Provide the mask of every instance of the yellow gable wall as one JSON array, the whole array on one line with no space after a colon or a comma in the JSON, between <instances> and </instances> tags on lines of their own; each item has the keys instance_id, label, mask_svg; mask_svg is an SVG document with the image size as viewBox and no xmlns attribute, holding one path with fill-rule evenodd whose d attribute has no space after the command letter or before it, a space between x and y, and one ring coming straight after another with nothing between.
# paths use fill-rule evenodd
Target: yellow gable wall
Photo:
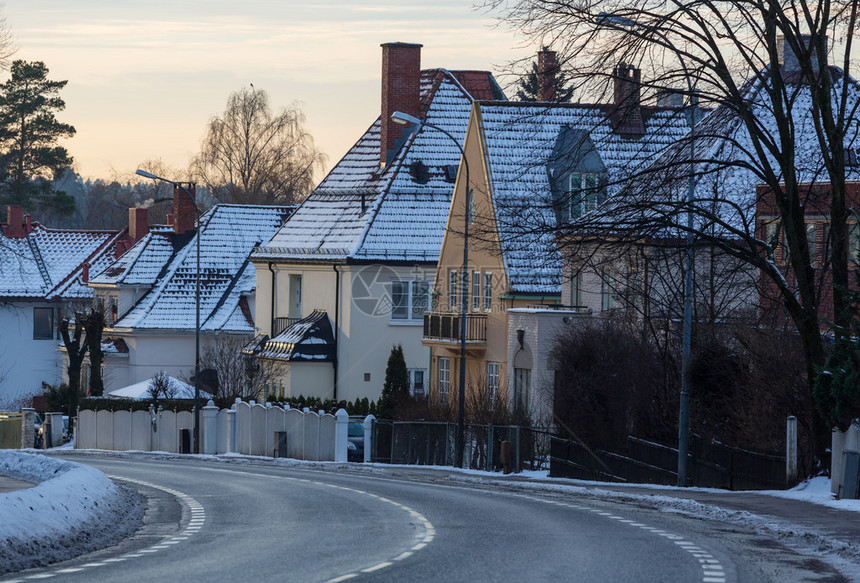
<instances>
[{"instance_id":1,"label":"yellow gable wall","mask_svg":"<svg viewBox=\"0 0 860 583\"><path fill-rule=\"evenodd\" d=\"M506 309L538 303L538 300L499 298L509 295L509 286L502 257L492 198L493 194L482 129L480 103L475 103L472 110L466 136L464 148L469 169L469 180L475 200L474 209L475 219L470 226L468 259L469 283L469 313L487 313L487 343L481 347L467 347L467 388L485 391L488 362L499 362L500 391L507 394L508 327ZM466 180L465 165L460 166L434 284L435 311L460 313L459 295L457 306L448 306L448 285L450 270L456 270L459 278L462 272L465 218L467 209ZM451 358L450 378L452 391L456 390L459 380L459 343L453 342L447 345L432 344L432 385L435 389L438 379L438 357ZM493 304L490 312L483 312L483 300L477 312L472 310L472 270L482 271L481 289L483 294L483 271L493 272ZM448 398L456 402L456 392L452 392Z\"/></svg>"}]
</instances>

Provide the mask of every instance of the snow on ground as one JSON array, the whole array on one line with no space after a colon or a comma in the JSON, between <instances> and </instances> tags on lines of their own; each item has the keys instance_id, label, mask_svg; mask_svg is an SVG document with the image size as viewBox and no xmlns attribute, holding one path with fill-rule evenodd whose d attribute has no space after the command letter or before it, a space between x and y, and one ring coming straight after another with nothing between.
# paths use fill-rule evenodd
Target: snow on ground
<instances>
[{"instance_id":1,"label":"snow on ground","mask_svg":"<svg viewBox=\"0 0 860 583\"><path fill-rule=\"evenodd\" d=\"M136 492L118 486L98 470L72 462L60 460L39 454L0 449L0 474L13 478L37 484L34 488L0 494L0 574L17 571L58 561L113 544L134 532L141 523L145 503Z\"/></svg>"}]
</instances>

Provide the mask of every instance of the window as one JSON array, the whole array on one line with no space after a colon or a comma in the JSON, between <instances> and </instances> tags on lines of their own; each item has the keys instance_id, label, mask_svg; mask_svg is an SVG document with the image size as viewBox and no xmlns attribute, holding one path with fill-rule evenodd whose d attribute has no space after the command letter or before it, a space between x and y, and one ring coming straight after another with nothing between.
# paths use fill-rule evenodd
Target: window
<instances>
[{"instance_id":1,"label":"window","mask_svg":"<svg viewBox=\"0 0 860 583\"><path fill-rule=\"evenodd\" d=\"M514 397L515 405L528 411L529 404L530 384L530 369L514 368Z\"/></svg>"},{"instance_id":2,"label":"window","mask_svg":"<svg viewBox=\"0 0 860 583\"><path fill-rule=\"evenodd\" d=\"M780 250L779 246L780 228L780 222L775 220L774 221L768 222L765 227L765 241L773 250L774 259L776 259Z\"/></svg>"},{"instance_id":3,"label":"window","mask_svg":"<svg viewBox=\"0 0 860 583\"><path fill-rule=\"evenodd\" d=\"M569 214L571 219L579 218L581 215L594 210L597 205L598 175L593 173L571 173L568 178L568 196L570 212Z\"/></svg>"},{"instance_id":4,"label":"window","mask_svg":"<svg viewBox=\"0 0 860 583\"><path fill-rule=\"evenodd\" d=\"M491 311L492 307L493 272L484 272L483 277L483 310L487 312Z\"/></svg>"},{"instance_id":5,"label":"window","mask_svg":"<svg viewBox=\"0 0 860 583\"><path fill-rule=\"evenodd\" d=\"M817 227L816 223L806 224L806 229L807 241L809 252L810 262L815 264L817 257L817 252L816 239Z\"/></svg>"},{"instance_id":6,"label":"window","mask_svg":"<svg viewBox=\"0 0 860 583\"><path fill-rule=\"evenodd\" d=\"M457 306L457 294L458 274L457 270L450 270L449 274L448 291L448 310L451 311L455 310Z\"/></svg>"},{"instance_id":7,"label":"window","mask_svg":"<svg viewBox=\"0 0 860 583\"><path fill-rule=\"evenodd\" d=\"M468 196L468 217L467 215L468 224L470 225L474 222L476 215L476 199L473 192L470 192Z\"/></svg>"},{"instance_id":8,"label":"window","mask_svg":"<svg viewBox=\"0 0 860 583\"><path fill-rule=\"evenodd\" d=\"M848 261L851 263L856 264L860 263L860 224L856 223L848 223Z\"/></svg>"},{"instance_id":9,"label":"window","mask_svg":"<svg viewBox=\"0 0 860 583\"><path fill-rule=\"evenodd\" d=\"M109 296L109 300L110 318L111 318L110 323L113 324L117 321L118 317L118 298L114 295Z\"/></svg>"},{"instance_id":10,"label":"window","mask_svg":"<svg viewBox=\"0 0 860 583\"><path fill-rule=\"evenodd\" d=\"M419 397L423 398L426 397L425 386L425 369L408 369L410 384L410 394L415 397Z\"/></svg>"},{"instance_id":11,"label":"window","mask_svg":"<svg viewBox=\"0 0 860 583\"><path fill-rule=\"evenodd\" d=\"M477 311L480 309L481 295L481 275L479 271L472 271L472 311Z\"/></svg>"},{"instance_id":12,"label":"window","mask_svg":"<svg viewBox=\"0 0 860 583\"><path fill-rule=\"evenodd\" d=\"M613 269L609 267L604 267L602 271L601 309L604 311L615 309L615 299L616 287L615 274Z\"/></svg>"},{"instance_id":13,"label":"window","mask_svg":"<svg viewBox=\"0 0 860 583\"><path fill-rule=\"evenodd\" d=\"M289 277L291 298L290 305L289 317L294 318L302 318L302 275L290 275Z\"/></svg>"},{"instance_id":14,"label":"window","mask_svg":"<svg viewBox=\"0 0 860 583\"><path fill-rule=\"evenodd\" d=\"M581 271L577 269L571 277L571 290L570 305L574 307L578 307L582 306L582 275Z\"/></svg>"},{"instance_id":15,"label":"window","mask_svg":"<svg viewBox=\"0 0 860 583\"><path fill-rule=\"evenodd\" d=\"M53 308L37 307L34 310L34 321L33 338L36 340L52 340L54 335L53 318Z\"/></svg>"},{"instance_id":16,"label":"window","mask_svg":"<svg viewBox=\"0 0 860 583\"><path fill-rule=\"evenodd\" d=\"M487 362L487 393L489 409L493 410L498 397L499 385L499 362Z\"/></svg>"},{"instance_id":17,"label":"window","mask_svg":"<svg viewBox=\"0 0 860 583\"><path fill-rule=\"evenodd\" d=\"M641 295L639 272L638 270L632 268L628 270L627 279L627 295L628 293L627 302L629 308L638 308Z\"/></svg>"},{"instance_id":18,"label":"window","mask_svg":"<svg viewBox=\"0 0 860 583\"><path fill-rule=\"evenodd\" d=\"M423 319L423 315L429 305L429 281L393 280L391 284L391 298L392 308L390 316L392 320L407 321L419 321Z\"/></svg>"},{"instance_id":19,"label":"window","mask_svg":"<svg viewBox=\"0 0 860 583\"><path fill-rule=\"evenodd\" d=\"M445 406L448 402L448 398L450 387L450 358L441 357L438 361L438 383L439 403Z\"/></svg>"}]
</instances>

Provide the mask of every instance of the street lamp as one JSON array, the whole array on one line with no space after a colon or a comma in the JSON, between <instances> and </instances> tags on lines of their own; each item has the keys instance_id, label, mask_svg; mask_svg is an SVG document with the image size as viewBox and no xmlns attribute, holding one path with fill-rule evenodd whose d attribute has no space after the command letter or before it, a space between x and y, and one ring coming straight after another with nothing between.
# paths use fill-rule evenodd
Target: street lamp
<instances>
[{"instance_id":1,"label":"street lamp","mask_svg":"<svg viewBox=\"0 0 860 583\"><path fill-rule=\"evenodd\" d=\"M200 274L200 217L195 198L183 184L194 186L194 182L181 183L166 179L141 169L137 169L135 173L142 177L169 183L178 188L188 196L195 211L197 231L195 236L196 242L196 266L195 289L195 311L196 315L195 326L195 347L194 404L193 449L195 454L200 454L200 445L199 441L200 433L199 429L200 407Z\"/></svg>"},{"instance_id":2,"label":"street lamp","mask_svg":"<svg viewBox=\"0 0 860 583\"><path fill-rule=\"evenodd\" d=\"M472 193L470 187L469 167L465 152L459 141L444 129L403 112L396 111L391 114L391 118L394 122L404 125L414 125L419 129L424 126L434 129L448 137L456 146L460 152L465 170L466 188L467 194L464 219L464 241L461 283L460 338L460 356L457 423L455 440L456 444L455 467L463 467L464 449L465 445L464 428L465 395L466 373L466 343L468 304L468 245L471 202Z\"/></svg>"},{"instance_id":3,"label":"street lamp","mask_svg":"<svg viewBox=\"0 0 860 583\"><path fill-rule=\"evenodd\" d=\"M695 147L695 128L702 115L697 96L685 61L681 53L676 51L688 88L690 102L685 111L687 122L690 127L690 173L688 179L686 199L687 208L686 217L686 252L682 334L681 383L679 410L678 449L678 486L686 486L688 474L688 458L690 419L690 407L688 373L691 349L694 251L693 214L692 207L696 182ZM642 26L634 19L601 13L597 17L598 22L607 22L619 27L634 28ZM673 46L667 37L658 29L649 27L648 31L661 38L669 48Z\"/></svg>"}]
</instances>

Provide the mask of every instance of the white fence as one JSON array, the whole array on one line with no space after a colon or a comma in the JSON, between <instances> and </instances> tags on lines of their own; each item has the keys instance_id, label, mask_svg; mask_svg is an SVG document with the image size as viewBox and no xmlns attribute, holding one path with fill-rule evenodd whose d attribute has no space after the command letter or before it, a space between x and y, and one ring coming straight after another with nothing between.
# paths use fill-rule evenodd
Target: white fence
<instances>
[{"instance_id":1,"label":"white fence","mask_svg":"<svg viewBox=\"0 0 860 583\"><path fill-rule=\"evenodd\" d=\"M843 477L845 462L843 453L847 451L852 452L856 452L860 451L860 421L856 421L844 432L834 429L832 432L831 455L831 490L834 494L841 495L840 487L844 486L843 481Z\"/></svg>"},{"instance_id":2,"label":"white fence","mask_svg":"<svg viewBox=\"0 0 860 583\"><path fill-rule=\"evenodd\" d=\"M278 457L279 433L286 433L287 457L316 461L347 461L347 413L342 409L334 416L252 403L238 402L230 409L219 410L211 402L201 409L200 438L201 454L231 453ZM180 430L193 431L193 413L185 411L177 413L150 408L150 411L101 411L83 410L79 412L76 431L75 448L82 449L157 451L180 453Z\"/></svg>"}]
</instances>

